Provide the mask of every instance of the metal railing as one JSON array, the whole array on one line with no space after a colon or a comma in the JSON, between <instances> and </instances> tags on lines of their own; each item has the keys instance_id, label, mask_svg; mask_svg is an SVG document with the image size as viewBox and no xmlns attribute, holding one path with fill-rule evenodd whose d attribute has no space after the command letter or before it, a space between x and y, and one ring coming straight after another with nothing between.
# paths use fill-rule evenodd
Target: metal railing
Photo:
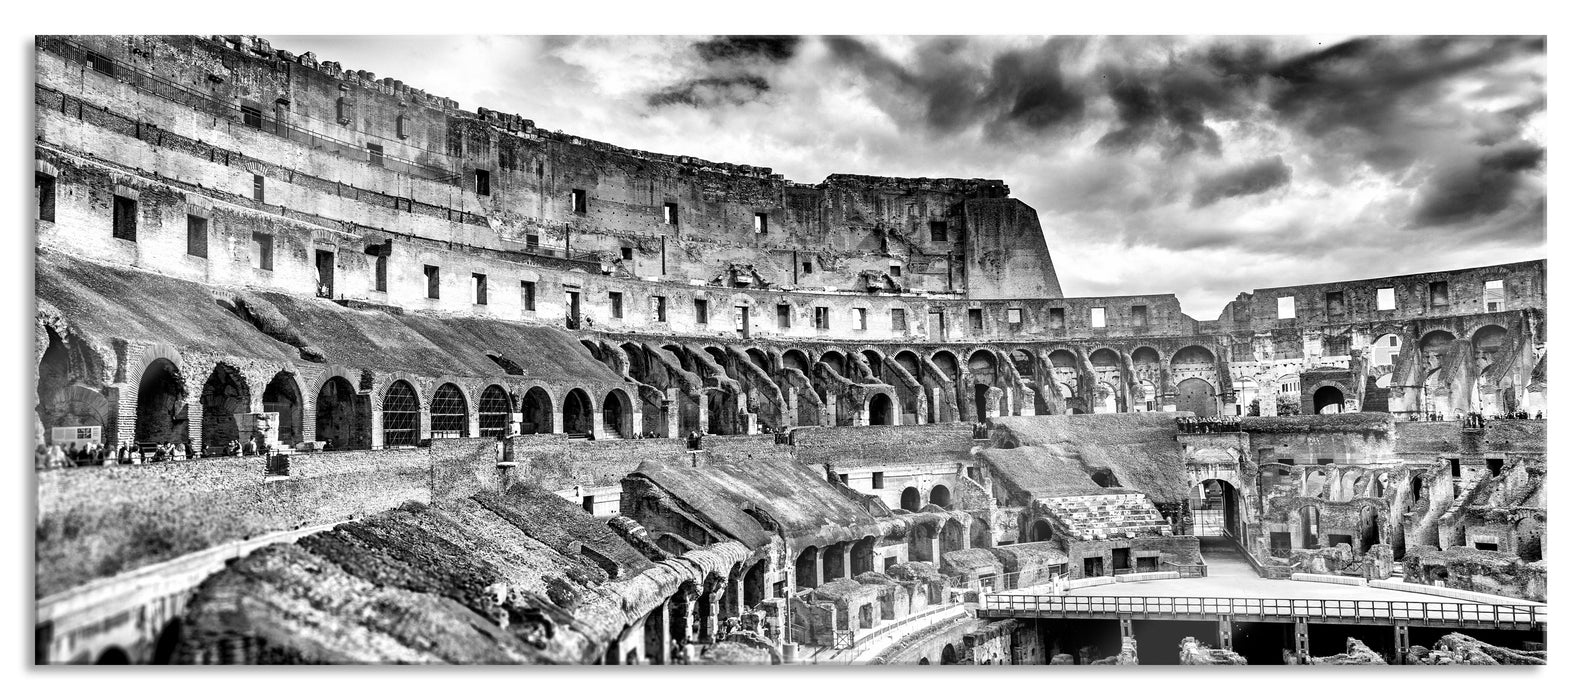
<instances>
[{"instance_id":1,"label":"metal railing","mask_svg":"<svg viewBox=\"0 0 1582 700\"><path fill-rule=\"evenodd\" d=\"M332 151L342 156L369 162L367 144L356 144L274 119L261 113L250 119L242 113L240 105L198 91L171 81L124 62L103 55L70 40L58 37L44 37L39 39L41 47L64 58L71 63L81 64L86 72L97 72L154 96L201 110L207 114L236 122L238 126L254 129L321 150ZM445 182L457 180L461 174L384 152L378 162L370 165L427 179ZM112 68L108 73L90 66L87 59L92 52L97 63ZM352 153L341 153L348 148Z\"/></svg>"},{"instance_id":2,"label":"metal railing","mask_svg":"<svg viewBox=\"0 0 1582 700\"><path fill-rule=\"evenodd\" d=\"M1222 615L1263 618L1306 618L1314 620L1414 622L1429 623L1459 623L1476 622L1534 626L1547 625L1547 608L1543 605L1529 605L1447 602L1347 600L1209 597L1065 596L1012 594L986 594L980 604L981 610L1063 616L1080 616L1191 617L1215 619Z\"/></svg>"}]
</instances>

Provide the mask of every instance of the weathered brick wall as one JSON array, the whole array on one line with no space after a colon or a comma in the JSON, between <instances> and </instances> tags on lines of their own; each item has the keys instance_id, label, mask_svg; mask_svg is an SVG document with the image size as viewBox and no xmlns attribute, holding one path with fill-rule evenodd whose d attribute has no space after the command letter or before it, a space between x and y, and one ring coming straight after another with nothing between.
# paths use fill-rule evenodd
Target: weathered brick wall
<instances>
[{"instance_id":1,"label":"weathered brick wall","mask_svg":"<svg viewBox=\"0 0 1582 700\"><path fill-rule=\"evenodd\" d=\"M1547 420L1487 420L1483 431L1469 432L1463 431L1460 421L1416 422L1408 421L1395 423L1396 451L1404 455L1431 455L1444 452L1481 454L1487 452L1515 452L1545 454L1547 449Z\"/></svg>"},{"instance_id":2,"label":"weathered brick wall","mask_svg":"<svg viewBox=\"0 0 1582 700\"><path fill-rule=\"evenodd\" d=\"M959 453L964 461L972 443L972 425L956 423L921 426L884 426L813 428L800 428L795 431L795 454L797 461L804 463L829 463L840 465L852 462L874 462L897 463L917 462L936 463L945 459L944 455Z\"/></svg>"},{"instance_id":3,"label":"weathered brick wall","mask_svg":"<svg viewBox=\"0 0 1582 700\"><path fill-rule=\"evenodd\" d=\"M292 455L289 478L266 480L262 457L214 458L191 461L62 469L39 472L36 526L37 595L42 596L96 579L229 542L274 532L365 516L411 501L426 502L469 495L483 487L479 476L493 470L494 451L490 440L440 441L438 448L336 452Z\"/></svg>"},{"instance_id":4,"label":"weathered brick wall","mask_svg":"<svg viewBox=\"0 0 1582 700\"><path fill-rule=\"evenodd\" d=\"M742 435L730 436L708 435L703 438L702 445L710 458L728 461L746 459L792 458L795 452L790 445L776 444L774 435Z\"/></svg>"}]
</instances>

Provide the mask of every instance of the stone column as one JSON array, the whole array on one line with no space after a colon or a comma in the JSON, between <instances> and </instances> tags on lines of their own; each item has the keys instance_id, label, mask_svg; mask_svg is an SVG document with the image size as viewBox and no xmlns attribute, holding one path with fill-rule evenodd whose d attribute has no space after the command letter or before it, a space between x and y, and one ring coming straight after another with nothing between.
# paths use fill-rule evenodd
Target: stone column
<instances>
[{"instance_id":1,"label":"stone column","mask_svg":"<svg viewBox=\"0 0 1582 700\"><path fill-rule=\"evenodd\" d=\"M1232 650L1233 638L1233 624L1229 615L1220 615L1218 618L1218 630L1219 644L1220 648L1228 651Z\"/></svg>"},{"instance_id":2,"label":"stone column","mask_svg":"<svg viewBox=\"0 0 1582 700\"><path fill-rule=\"evenodd\" d=\"M849 578L854 578L852 563L852 550L854 546L854 542L846 542L839 545L842 553L843 569L843 576Z\"/></svg>"},{"instance_id":3,"label":"stone column","mask_svg":"<svg viewBox=\"0 0 1582 700\"><path fill-rule=\"evenodd\" d=\"M1409 628L1405 622L1398 622L1394 623L1394 663L1398 665L1404 664L1409 648Z\"/></svg>"},{"instance_id":4,"label":"stone column","mask_svg":"<svg viewBox=\"0 0 1582 700\"><path fill-rule=\"evenodd\" d=\"M824 583L823 558L823 554L824 548L817 548L813 557L814 573L814 588L816 588Z\"/></svg>"},{"instance_id":5,"label":"stone column","mask_svg":"<svg viewBox=\"0 0 1582 700\"><path fill-rule=\"evenodd\" d=\"M724 593L724 585L717 585L706 594L708 599L708 614L702 621L701 637L703 642L712 643L718 641L719 622L721 609L720 603Z\"/></svg>"},{"instance_id":6,"label":"stone column","mask_svg":"<svg viewBox=\"0 0 1582 700\"><path fill-rule=\"evenodd\" d=\"M702 434L708 434L709 418L709 406L708 391L701 390L697 393L696 398L698 405L698 432Z\"/></svg>"},{"instance_id":7,"label":"stone column","mask_svg":"<svg viewBox=\"0 0 1582 700\"><path fill-rule=\"evenodd\" d=\"M941 563L941 549L940 536L936 534L930 537L931 557L931 561L937 565Z\"/></svg>"},{"instance_id":8,"label":"stone column","mask_svg":"<svg viewBox=\"0 0 1582 700\"><path fill-rule=\"evenodd\" d=\"M1297 617L1295 623L1295 653L1301 664L1307 664L1310 657L1310 638L1308 626L1308 622L1306 617Z\"/></svg>"}]
</instances>

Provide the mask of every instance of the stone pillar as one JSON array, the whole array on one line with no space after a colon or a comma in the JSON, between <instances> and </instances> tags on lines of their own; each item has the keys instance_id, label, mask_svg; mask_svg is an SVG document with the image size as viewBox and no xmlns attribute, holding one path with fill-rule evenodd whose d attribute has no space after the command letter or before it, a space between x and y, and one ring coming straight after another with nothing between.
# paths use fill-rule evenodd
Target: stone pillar
<instances>
[{"instance_id":1,"label":"stone pillar","mask_svg":"<svg viewBox=\"0 0 1582 700\"><path fill-rule=\"evenodd\" d=\"M1306 617L1297 617L1295 623L1295 654L1301 664L1306 665L1310 657L1310 638L1308 626L1308 621Z\"/></svg>"},{"instance_id":2,"label":"stone pillar","mask_svg":"<svg viewBox=\"0 0 1582 700\"><path fill-rule=\"evenodd\" d=\"M698 432L702 434L708 434L709 418L709 406L708 391L700 390L696 396L698 407Z\"/></svg>"},{"instance_id":3,"label":"stone pillar","mask_svg":"<svg viewBox=\"0 0 1582 700\"><path fill-rule=\"evenodd\" d=\"M1398 621L1394 625L1394 663L1398 665L1404 664L1409 648L1409 629L1406 623Z\"/></svg>"},{"instance_id":4,"label":"stone pillar","mask_svg":"<svg viewBox=\"0 0 1582 700\"><path fill-rule=\"evenodd\" d=\"M662 402L665 420L665 438L676 439L681 437L678 394L678 390L674 388L665 390L665 397Z\"/></svg>"},{"instance_id":5,"label":"stone pillar","mask_svg":"<svg viewBox=\"0 0 1582 700\"><path fill-rule=\"evenodd\" d=\"M1119 621L1122 638L1134 638L1133 621L1130 617L1120 617Z\"/></svg>"},{"instance_id":6,"label":"stone pillar","mask_svg":"<svg viewBox=\"0 0 1582 700\"><path fill-rule=\"evenodd\" d=\"M941 390L938 386L928 389L928 399L929 423L935 423L942 422L943 416L940 415L940 404Z\"/></svg>"},{"instance_id":7,"label":"stone pillar","mask_svg":"<svg viewBox=\"0 0 1582 700\"><path fill-rule=\"evenodd\" d=\"M1233 624L1229 615L1218 615L1218 627L1219 647L1227 651L1232 650L1233 638Z\"/></svg>"},{"instance_id":8,"label":"stone pillar","mask_svg":"<svg viewBox=\"0 0 1582 700\"><path fill-rule=\"evenodd\" d=\"M746 573L730 578L727 584L731 587L730 594L727 598L732 604L726 612L727 616L740 616L746 612L745 599L745 579Z\"/></svg>"},{"instance_id":9,"label":"stone pillar","mask_svg":"<svg viewBox=\"0 0 1582 700\"><path fill-rule=\"evenodd\" d=\"M380 449L384 447L383 422L382 408L370 408L370 447L373 449Z\"/></svg>"},{"instance_id":10,"label":"stone pillar","mask_svg":"<svg viewBox=\"0 0 1582 700\"><path fill-rule=\"evenodd\" d=\"M813 559L814 571L814 588L816 588L824 582L823 559L823 548L817 548Z\"/></svg>"},{"instance_id":11,"label":"stone pillar","mask_svg":"<svg viewBox=\"0 0 1582 700\"><path fill-rule=\"evenodd\" d=\"M671 618L669 601L665 600L651 615L660 615L659 634L657 656L659 664L668 665L674 663L670 656L671 646Z\"/></svg>"},{"instance_id":12,"label":"stone pillar","mask_svg":"<svg viewBox=\"0 0 1582 700\"><path fill-rule=\"evenodd\" d=\"M941 545L939 535L937 534L930 537L931 561L937 565L941 564Z\"/></svg>"},{"instance_id":13,"label":"stone pillar","mask_svg":"<svg viewBox=\"0 0 1582 700\"><path fill-rule=\"evenodd\" d=\"M832 393L831 399L825 403L823 412L824 420L823 427L833 427L838 425L838 420L837 409L839 401Z\"/></svg>"},{"instance_id":14,"label":"stone pillar","mask_svg":"<svg viewBox=\"0 0 1582 700\"><path fill-rule=\"evenodd\" d=\"M684 598L682 626L684 638L680 641L684 644L693 642L693 631L696 620L697 610L697 602L700 596L697 592L686 592Z\"/></svg>"},{"instance_id":15,"label":"stone pillar","mask_svg":"<svg viewBox=\"0 0 1582 700\"><path fill-rule=\"evenodd\" d=\"M552 408L551 413L552 433L561 434L565 434L563 406L562 404L561 410L555 410ZM566 401L563 397L562 402Z\"/></svg>"},{"instance_id":16,"label":"stone pillar","mask_svg":"<svg viewBox=\"0 0 1582 700\"><path fill-rule=\"evenodd\" d=\"M855 543L851 542L846 542L839 545L842 553L843 567L843 575L848 578L854 578L852 563L852 551Z\"/></svg>"},{"instance_id":17,"label":"stone pillar","mask_svg":"<svg viewBox=\"0 0 1582 700\"><path fill-rule=\"evenodd\" d=\"M708 603L707 615L702 621L701 639L705 642L714 644L717 640L720 622L721 600L725 591L723 585L717 585L707 593Z\"/></svg>"}]
</instances>

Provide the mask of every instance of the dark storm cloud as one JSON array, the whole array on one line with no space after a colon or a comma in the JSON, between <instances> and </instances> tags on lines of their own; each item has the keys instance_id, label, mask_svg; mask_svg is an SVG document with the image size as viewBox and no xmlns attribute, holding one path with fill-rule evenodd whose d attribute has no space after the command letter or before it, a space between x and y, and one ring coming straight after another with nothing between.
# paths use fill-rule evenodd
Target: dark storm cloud
<instances>
[{"instance_id":1,"label":"dark storm cloud","mask_svg":"<svg viewBox=\"0 0 1582 700\"><path fill-rule=\"evenodd\" d=\"M701 108L709 108L724 105L739 106L758 99L770 90L770 84L765 78L755 75L738 75L724 78L712 77L695 79L672 85L648 95L646 99L649 106L656 107L671 105L684 105Z\"/></svg>"},{"instance_id":2,"label":"dark storm cloud","mask_svg":"<svg viewBox=\"0 0 1582 700\"><path fill-rule=\"evenodd\" d=\"M1458 223L1499 212L1511 205L1526 173L1540 168L1544 160L1545 149L1529 144L1521 144L1481 155L1473 163L1441 169L1420 192L1420 203L1413 215L1413 224L1420 226L1434 226Z\"/></svg>"},{"instance_id":3,"label":"dark storm cloud","mask_svg":"<svg viewBox=\"0 0 1582 700\"><path fill-rule=\"evenodd\" d=\"M1134 68L1114 64L1104 67L1095 78L1107 86L1107 95L1115 108L1115 125L1098 141L1099 148L1113 152L1130 152L1146 144L1157 144L1167 158L1199 151L1214 157L1221 153L1221 136L1206 124L1206 119L1242 117L1254 107L1258 99L1256 91L1270 64L1269 51L1262 42L1242 45L1214 44L1176 56L1162 65Z\"/></svg>"},{"instance_id":4,"label":"dark storm cloud","mask_svg":"<svg viewBox=\"0 0 1582 700\"><path fill-rule=\"evenodd\" d=\"M974 126L985 126L985 135L993 140L1005 140L1019 133L1039 134L1081 121L1087 98L1071 84L1061 70L1062 53L1073 40L1051 39L1029 49L1009 49L999 52L986 64L970 54L967 38L951 37L928 39L912 49L909 66L888 57L857 38L828 37L824 40L835 62L862 75L871 85L900 93L905 99L891 107L891 115L901 121L911 119L914 105L921 105L921 121L932 131L956 134Z\"/></svg>"},{"instance_id":5,"label":"dark storm cloud","mask_svg":"<svg viewBox=\"0 0 1582 700\"><path fill-rule=\"evenodd\" d=\"M1291 181L1292 169L1277 155L1239 167L1235 167L1215 175L1204 177L1199 183L1193 194L1192 206L1196 208L1203 207L1223 199L1257 194L1285 185Z\"/></svg>"},{"instance_id":6,"label":"dark storm cloud","mask_svg":"<svg viewBox=\"0 0 1582 700\"><path fill-rule=\"evenodd\" d=\"M1402 130L1422 126L1430 115L1415 114L1424 106L1434 106L1445 98L1449 81L1517 58L1544 54L1543 38L1509 37L1421 37L1413 38L1359 38L1285 60L1270 71L1276 87L1269 104L1281 119L1317 138L1347 129L1359 136L1354 149L1370 166L1394 172L1411 165L1424 155L1402 140ZM1519 112L1508 115L1517 121L1525 117Z\"/></svg>"},{"instance_id":7,"label":"dark storm cloud","mask_svg":"<svg viewBox=\"0 0 1582 700\"><path fill-rule=\"evenodd\" d=\"M792 58L802 38L795 36L719 36L697 43L692 46L704 60L709 62L736 61L761 58L776 63L782 63Z\"/></svg>"}]
</instances>

